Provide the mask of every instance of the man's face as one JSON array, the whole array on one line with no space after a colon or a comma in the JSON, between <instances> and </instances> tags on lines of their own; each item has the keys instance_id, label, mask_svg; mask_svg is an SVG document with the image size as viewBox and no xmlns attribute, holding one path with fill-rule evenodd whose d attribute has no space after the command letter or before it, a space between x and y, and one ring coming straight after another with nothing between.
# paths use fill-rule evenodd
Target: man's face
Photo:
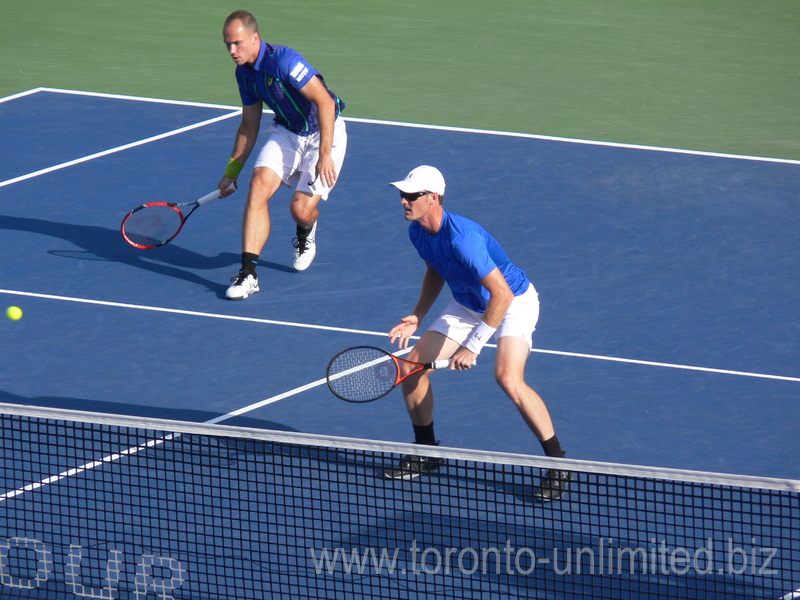
<instances>
[{"instance_id":1,"label":"man's face","mask_svg":"<svg viewBox=\"0 0 800 600\"><path fill-rule=\"evenodd\" d=\"M257 32L246 29L241 20L233 20L223 31L223 36L225 44L232 58L237 65L243 65L247 64L252 66L257 58L260 47L260 37Z\"/></svg>"},{"instance_id":2,"label":"man's face","mask_svg":"<svg viewBox=\"0 0 800 600\"><path fill-rule=\"evenodd\" d=\"M431 207L435 202L435 200L430 192L410 193L409 194L401 193L401 204L405 212L405 218L409 221L415 221L427 215Z\"/></svg>"}]
</instances>

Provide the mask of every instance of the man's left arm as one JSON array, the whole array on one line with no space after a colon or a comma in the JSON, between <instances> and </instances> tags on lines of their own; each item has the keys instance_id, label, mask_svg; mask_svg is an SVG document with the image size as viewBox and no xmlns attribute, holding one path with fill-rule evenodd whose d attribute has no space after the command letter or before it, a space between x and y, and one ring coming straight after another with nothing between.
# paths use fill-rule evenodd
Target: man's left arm
<instances>
[{"instance_id":1,"label":"man's left arm","mask_svg":"<svg viewBox=\"0 0 800 600\"><path fill-rule=\"evenodd\" d=\"M490 297L483 315L482 322L477 325L463 346L454 354L451 368L458 370L468 369L473 366L481 349L501 323L514 299L514 295L501 271L497 267L481 280L481 284L488 290Z\"/></svg>"},{"instance_id":2,"label":"man's left arm","mask_svg":"<svg viewBox=\"0 0 800 600\"><path fill-rule=\"evenodd\" d=\"M336 105L328 90L318 77L314 76L299 90L307 99L316 105L318 114L320 133L319 156L315 170L315 174L326 187L333 187L337 179L335 164L331 155L332 150L336 115Z\"/></svg>"}]
</instances>

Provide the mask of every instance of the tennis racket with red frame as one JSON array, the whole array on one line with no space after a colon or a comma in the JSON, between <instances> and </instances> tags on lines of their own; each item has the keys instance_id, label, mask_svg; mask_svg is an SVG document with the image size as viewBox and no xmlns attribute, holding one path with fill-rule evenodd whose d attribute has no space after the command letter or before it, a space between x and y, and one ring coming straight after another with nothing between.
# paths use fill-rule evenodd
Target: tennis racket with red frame
<instances>
[{"instance_id":1,"label":"tennis racket with red frame","mask_svg":"<svg viewBox=\"0 0 800 600\"><path fill-rule=\"evenodd\" d=\"M384 396L405 379L423 370L447 368L451 362L448 358L430 363L419 363L402 359L380 348L368 346L357 346L342 351L331 360L327 368L326 377L328 386L334 395L345 401L359 403L374 401Z\"/></svg>"},{"instance_id":2,"label":"tennis racket with red frame","mask_svg":"<svg viewBox=\"0 0 800 600\"><path fill-rule=\"evenodd\" d=\"M200 206L220 197L222 192L218 189L193 202L179 203L153 202L142 205L130 211L123 220L121 226L121 233L126 242L139 249L150 249L165 245L176 237L180 232L189 216ZM192 207L185 215L181 208Z\"/></svg>"}]
</instances>

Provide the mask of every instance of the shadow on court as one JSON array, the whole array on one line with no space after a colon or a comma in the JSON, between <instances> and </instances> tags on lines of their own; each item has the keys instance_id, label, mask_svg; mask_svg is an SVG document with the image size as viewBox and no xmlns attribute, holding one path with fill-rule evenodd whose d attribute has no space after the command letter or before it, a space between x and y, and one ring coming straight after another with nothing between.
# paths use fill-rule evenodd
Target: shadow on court
<instances>
[{"instance_id":1,"label":"shadow on court","mask_svg":"<svg viewBox=\"0 0 800 600\"><path fill-rule=\"evenodd\" d=\"M64 240L82 249L83 251L50 249L47 254L64 258L76 258L84 260L110 261L128 265L171 278L184 280L209 289L222 299L228 286L225 282L211 281L191 272L195 270L211 270L240 265L240 254L224 252L214 256L206 256L174 244L170 244L151 250L140 250L132 248L123 241L119 231L97 226L54 222L41 219L0 215L0 229L14 231L24 231ZM293 274L294 270L287 266L261 260L259 267Z\"/></svg>"},{"instance_id":2,"label":"shadow on court","mask_svg":"<svg viewBox=\"0 0 800 600\"><path fill-rule=\"evenodd\" d=\"M33 397L25 397L0 390L0 403L5 403L40 407L75 410L106 414L183 421L195 423L204 423L219 417L219 413L207 411L190 409L182 409L160 405L151 406L93 400L82 398L51 396ZM225 422L226 425L291 432L299 431L290 426L272 421L245 416L238 416Z\"/></svg>"}]
</instances>

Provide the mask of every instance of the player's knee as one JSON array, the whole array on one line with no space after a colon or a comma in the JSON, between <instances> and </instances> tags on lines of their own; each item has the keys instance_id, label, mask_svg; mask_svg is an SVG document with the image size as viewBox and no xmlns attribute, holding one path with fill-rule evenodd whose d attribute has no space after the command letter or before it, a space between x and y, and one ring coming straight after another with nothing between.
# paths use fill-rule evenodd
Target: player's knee
<instances>
[{"instance_id":1,"label":"player's knee","mask_svg":"<svg viewBox=\"0 0 800 600\"><path fill-rule=\"evenodd\" d=\"M268 201L280 184L275 175L270 169L264 168L256 168L253 172L250 184L248 198L249 200L263 202Z\"/></svg>"},{"instance_id":2,"label":"player's knee","mask_svg":"<svg viewBox=\"0 0 800 600\"><path fill-rule=\"evenodd\" d=\"M270 178L270 170L260 167L256 167L252 172L250 182L250 187L259 186L264 186Z\"/></svg>"},{"instance_id":3,"label":"player's knee","mask_svg":"<svg viewBox=\"0 0 800 600\"><path fill-rule=\"evenodd\" d=\"M412 375L401 382L401 388L404 396L415 395L418 390L419 389L423 379L428 376L423 372L419 372Z\"/></svg>"},{"instance_id":4,"label":"player's knee","mask_svg":"<svg viewBox=\"0 0 800 600\"><path fill-rule=\"evenodd\" d=\"M304 197L299 198L294 198L290 205L290 211L293 218L297 223L309 225L314 223L318 216L317 206L313 199L308 199Z\"/></svg>"},{"instance_id":5,"label":"player's knee","mask_svg":"<svg viewBox=\"0 0 800 600\"><path fill-rule=\"evenodd\" d=\"M516 391L526 384L516 371L510 370L499 366L495 371L495 379L497 383L506 394L513 397L516 395Z\"/></svg>"},{"instance_id":6,"label":"player's knee","mask_svg":"<svg viewBox=\"0 0 800 600\"><path fill-rule=\"evenodd\" d=\"M294 221L300 224L307 225L311 225L316 220L316 216L314 212L309 210L294 210L294 208L291 212Z\"/></svg>"}]
</instances>

